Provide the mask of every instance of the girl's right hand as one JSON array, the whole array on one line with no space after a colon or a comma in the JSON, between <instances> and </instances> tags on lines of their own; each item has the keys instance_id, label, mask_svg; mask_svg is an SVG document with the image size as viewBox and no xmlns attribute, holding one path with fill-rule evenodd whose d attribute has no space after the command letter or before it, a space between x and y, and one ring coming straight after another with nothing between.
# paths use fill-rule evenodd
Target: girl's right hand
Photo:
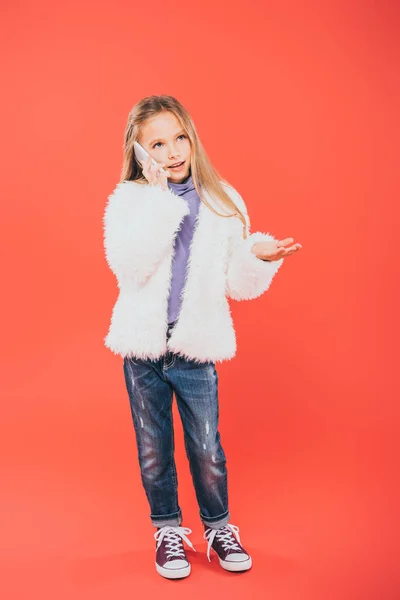
<instances>
[{"instance_id":1,"label":"girl's right hand","mask_svg":"<svg viewBox=\"0 0 400 600\"><path fill-rule=\"evenodd\" d=\"M165 163L157 163L156 166L152 165L152 158L150 155L146 161L140 161L142 164L143 174L150 184L151 185L156 185L160 184L163 190L168 189L167 179L171 174L166 169L164 173L160 172L161 168L165 167Z\"/></svg>"}]
</instances>

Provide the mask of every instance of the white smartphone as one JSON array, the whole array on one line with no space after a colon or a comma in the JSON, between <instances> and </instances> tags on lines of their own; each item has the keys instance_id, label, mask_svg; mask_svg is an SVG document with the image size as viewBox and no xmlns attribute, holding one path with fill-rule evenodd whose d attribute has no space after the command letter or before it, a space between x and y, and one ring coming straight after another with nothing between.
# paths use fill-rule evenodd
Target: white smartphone
<instances>
[{"instance_id":1,"label":"white smartphone","mask_svg":"<svg viewBox=\"0 0 400 600\"><path fill-rule=\"evenodd\" d=\"M134 149L136 157L141 161L147 161L149 156L151 156L136 140L134 143ZM154 167L158 164L157 163L153 157L151 157L151 163ZM165 169L161 168L160 167L160 172L165 173Z\"/></svg>"}]
</instances>

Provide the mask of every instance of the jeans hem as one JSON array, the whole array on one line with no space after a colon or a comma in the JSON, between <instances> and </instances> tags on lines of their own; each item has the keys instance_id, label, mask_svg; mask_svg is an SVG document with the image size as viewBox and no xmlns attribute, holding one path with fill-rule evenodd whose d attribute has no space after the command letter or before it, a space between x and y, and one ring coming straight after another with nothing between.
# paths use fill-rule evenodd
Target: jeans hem
<instances>
[{"instance_id":1,"label":"jeans hem","mask_svg":"<svg viewBox=\"0 0 400 600\"><path fill-rule=\"evenodd\" d=\"M219 515L216 517L204 517L200 515L202 521L204 525L210 528L215 529L222 527L228 523L230 519L230 515L229 510L228 512L221 514L223 515Z\"/></svg>"},{"instance_id":2,"label":"jeans hem","mask_svg":"<svg viewBox=\"0 0 400 600\"><path fill-rule=\"evenodd\" d=\"M181 525L182 521L182 515L180 511L166 515L151 515L151 522L154 527L159 527L170 526L177 527Z\"/></svg>"}]
</instances>

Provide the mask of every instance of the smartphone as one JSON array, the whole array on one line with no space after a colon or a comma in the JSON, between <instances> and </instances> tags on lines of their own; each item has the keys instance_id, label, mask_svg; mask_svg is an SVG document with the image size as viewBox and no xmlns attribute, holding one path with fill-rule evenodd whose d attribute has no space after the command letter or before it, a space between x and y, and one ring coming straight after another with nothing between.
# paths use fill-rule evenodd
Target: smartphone
<instances>
[{"instance_id":1,"label":"smartphone","mask_svg":"<svg viewBox=\"0 0 400 600\"><path fill-rule=\"evenodd\" d=\"M136 140L134 143L134 148L135 154L138 160L141 161L147 161L149 156L151 156ZM151 163L154 167L158 164L157 163L153 157L150 158L152 158ZM165 173L165 169L161 168L160 167L160 172Z\"/></svg>"}]
</instances>

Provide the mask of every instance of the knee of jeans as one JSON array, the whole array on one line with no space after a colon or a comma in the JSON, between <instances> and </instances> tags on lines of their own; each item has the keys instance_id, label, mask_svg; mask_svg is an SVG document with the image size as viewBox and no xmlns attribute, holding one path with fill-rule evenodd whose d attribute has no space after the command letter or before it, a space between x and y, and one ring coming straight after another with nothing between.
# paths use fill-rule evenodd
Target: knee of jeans
<instances>
[{"instance_id":1,"label":"knee of jeans","mask_svg":"<svg viewBox=\"0 0 400 600\"><path fill-rule=\"evenodd\" d=\"M146 480L150 481L154 481L160 478L160 476L165 469L165 462L162 455L158 452L156 448L150 445L146 445L142 447L139 453L139 458L140 468L142 475Z\"/></svg>"},{"instance_id":2,"label":"knee of jeans","mask_svg":"<svg viewBox=\"0 0 400 600\"><path fill-rule=\"evenodd\" d=\"M159 480L164 470L163 466L160 462L152 461L141 461L140 468L142 476L145 480L149 482L153 482Z\"/></svg>"},{"instance_id":3,"label":"knee of jeans","mask_svg":"<svg viewBox=\"0 0 400 600\"><path fill-rule=\"evenodd\" d=\"M194 454L199 462L206 464L214 464L218 463L225 462L225 456L223 450L219 444L214 444L210 442L205 441L197 444L192 445L190 450L192 454Z\"/></svg>"}]
</instances>

